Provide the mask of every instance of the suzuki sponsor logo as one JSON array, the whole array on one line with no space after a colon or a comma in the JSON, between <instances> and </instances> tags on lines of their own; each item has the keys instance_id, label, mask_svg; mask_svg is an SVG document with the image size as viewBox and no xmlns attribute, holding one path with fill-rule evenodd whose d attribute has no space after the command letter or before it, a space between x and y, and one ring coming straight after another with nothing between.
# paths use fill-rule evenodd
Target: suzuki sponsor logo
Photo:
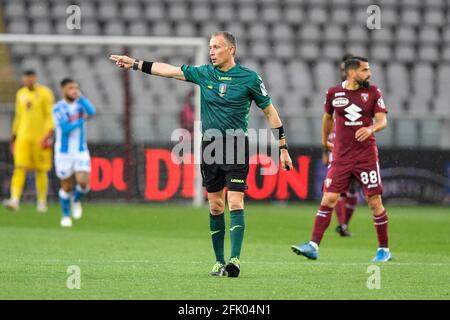
<instances>
[{"instance_id":1,"label":"suzuki sponsor logo","mask_svg":"<svg viewBox=\"0 0 450 320\"><path fill-rule=\"evenodd\" d=\"M335 98L332 102L333 107L343 107L347 105L348 105L349 101L348 99L344 97L339 97L341 98Z\"/></svg>"},{"instance_id":2,"label":"suzuki sponsor logo","mask_svg":"<svg viewBox=\"0 0 450 320\"><path fill-rule=\"evenodd\" d=\"M362 117L361 113L359 113L363 110L358 106L354 104L351 104L350 106L344 109L346 112L345 117L351 121L345 121L345 125L350 126L355 126L362 125L362 121L355 121Z\"/></svg>"}]
</instances>

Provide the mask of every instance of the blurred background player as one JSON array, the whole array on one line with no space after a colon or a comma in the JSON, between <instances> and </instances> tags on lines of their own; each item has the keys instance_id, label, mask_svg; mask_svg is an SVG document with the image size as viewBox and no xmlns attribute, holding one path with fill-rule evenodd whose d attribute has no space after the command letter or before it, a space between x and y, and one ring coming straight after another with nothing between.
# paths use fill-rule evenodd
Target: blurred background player
<instances>
[{"instance_id":1,"label":"blurred background player","mask_svg":"<svg viewBox=\"0 0 450 320\"><path fill-rule=\"evenodd\" d=\"M10 149L14 158L14 172L11 180L10 199L4 200L4 205L8 208L14 210L18 210L26 179L27 171L34 170L37 198L37 211L43 213L47 211L48 173L52 165L52 158L53 130L54 126L51 112L54 101L54 97L52 91L48 88L38 83L35 70L28 70L23 73L22 80L23 87L19 89L16 95L15 115L12 128L12 135L10 145Z\"/></svg>"},{"instance_id":2,"label":"blurred background player","mask_svg":"<svg viewBox=\"0 0 450 320\"><path fill-rule=\"evenodd\" d=\"M352 178L349 188L347 192L342 194L335 208L336 216L338 222L338 226L336 228L336 232L340 234L343 237L347 237L351 236L350 230L348 228L349 223L352 216L354 212L357 201L356 189L357 187L357 181ZM346 81L345 65L345 61L353 56L352 54L348 53L342 57L340 65L339 70L341 81ZM327 149L328 148L323 148L322 160L324 165L328 166L331 161L332 157L332 152ZM333 123L333 128L328 138L329 143L334 143L335 137L335 126Z\"/></svg>"},{"instance_id":3,"label":"blurred background player","mask_svg":"<svg viewBox=\"0 0 450 320\"><path fill-rule=\"evenodd\" d=\"M317 259L319 246L324 234L330 223L332 211L336 207L340 194L348 190L351 179L355 178L360 182L372 213L375 227L378 238L378 250L373 262L385 262L391 260L391 254L388 247L388 223L387 212L382 203L381 195L383 190L380 173L377 148L374 133L382 130L387 127L386 108L380 90L369 83L371 73L368 60L361 57L353 57L345 61L346 81L329 89L326 94L325 111L323 118L322 135L322 142L324 147L333 150L333 159L329 166L323 188L324 194L316 217L310 242L302 245L292 245L292 249L296 254L305 256L310 259ZM333 113L335 117L336 136L334 145L328 139L333 125Z\"/></svg>"},{"instance_id":4,"label":"blurred background player","mask_svg":"<svg viewBox=\"0 0 450 320\"><path fill-rule=\"evenodd\" d=\"M56 125L55 158L55 169L57 177L61 180L61 187L59 191L59 196L62 213L61 227L72 227L72 222L71 216L75 219L80 219L82 215L81 199L83 195L87 194L89 190L90 156L86 141L86 120L97 113L94 107L86 97L82 96L77 84L73 79L65 78L60 83L63 99L56 103L53 109L54 120ZM74 179L76 184L74 189Z\"/></svg>"}]
</instances>

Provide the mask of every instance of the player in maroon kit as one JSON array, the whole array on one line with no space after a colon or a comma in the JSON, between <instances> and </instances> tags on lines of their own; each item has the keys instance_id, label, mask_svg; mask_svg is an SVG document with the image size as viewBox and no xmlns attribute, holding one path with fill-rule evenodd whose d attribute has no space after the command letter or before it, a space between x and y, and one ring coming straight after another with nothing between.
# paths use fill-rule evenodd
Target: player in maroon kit
<instances>
[{"instance_id":1,"label":"player in maroon kit","mask_svg":"<svg viewBox=\"0 0 450 320\"><path fill-rule=\"evenodd\" d=\"M357 198L356 189L358 184L356 180L352 178L348 191L343 193L340 197L335 209L338 225L335 231L343 237L347 237L351 236L350 230L348 228L349 223L352 216L354 212L355 207L357 203ZM352 54L348 53L342 57L339 69L340 76L342 81L346 81L345 65L345 61L353 56ZM332 158L332 152L327 148L323 148L322 159L324 165L328 166ZM328 138L328 141L333 144L335 137L335 127L333 124L333 128Z\"/></svg>"},{"instance_id":2,"label":"player in maroon kit","mask_svg":"<svg viewBox=\"0 0 450 320\"><path fill-rule=\"evenodd\" d=\"M391 256L388 246L388 223L387 212L383 205L381 196L383 189L378 161L378 151L374 134L387 127L386 108L380 90L369 83L371 73L368 60L361 57L353 57L345 61L346 81L329 89L326 94L325 109L322 128L322 142L325 147L333 151L333 157L327 172L323 188L324 193L320 207L317 213L310 242L302 245L291 245L293 251L310 259L317 259L319 246L325 231L330 224L332 212L338 202L340 194L348 190L351 179L355 178L361 185L372 213L378 240L378 250L374 262L383 262L391 260ZM333 126L333 113L335 117L336 136L334 145L327 140Z\"/></svg>"}]
</instances>

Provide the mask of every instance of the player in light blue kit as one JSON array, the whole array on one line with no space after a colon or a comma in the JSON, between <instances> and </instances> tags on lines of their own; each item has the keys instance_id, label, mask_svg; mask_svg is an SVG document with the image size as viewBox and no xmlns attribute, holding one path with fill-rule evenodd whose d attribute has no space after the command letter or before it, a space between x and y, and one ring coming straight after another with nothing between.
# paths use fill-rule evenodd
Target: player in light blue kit
<instances>
[{"instance_id":1,"label":"player in light blue kit","mask_svg":"<svg viewBox=\"0 0 450 320\"><path fill-rule=\"evenodd\" d=\"M61 91L63 98L54 105L53 112L56 136L54 149L55 167L56 175L61 181L61 187L59 191L59 197L63 216L61 222L62 227L72 227L72 217L75 219L80 219L82 215L81 197L89 192L90 156L86 141L86 120L96 114L95 108L92 104L86 97L82 96L77 83L72 79L66 78L61 81Z\"/></svg>"}]
</instances>

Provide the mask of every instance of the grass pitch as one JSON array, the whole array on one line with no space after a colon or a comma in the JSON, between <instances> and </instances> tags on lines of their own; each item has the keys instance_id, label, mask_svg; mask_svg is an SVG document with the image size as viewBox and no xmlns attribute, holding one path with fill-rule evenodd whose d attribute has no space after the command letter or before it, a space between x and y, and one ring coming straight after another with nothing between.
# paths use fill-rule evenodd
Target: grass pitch
<instances>
[{"instance_id":1,"label":"grass pitch","mask_svg":"<svg viewBox=\"0 0 450 320\"><path fill-rule=\"evenodd\" d=\"M0 299L450 299L450 213L447 207L388 207L389 217L390 245L394 261L380 265L381 288L369 290L367 286L368 270L376 250L376 235L368 209L362 206L358 207L351 223L352 238L341 238L334 232L335 216L322 242L319 260L311 261L291 253L290 244L308 241L317 205L293 205L283 206L252 204L246 207L246 234L241 258L242 272L239 278L213 278L207 275L214 262L209 233L208 210L172 205L98 204L84 204L85 216L70 229L59 228L59 207L53 204L46 215L39 215L31 205L23 205L20 212L14 214L0 207ZM81 274L81 289L67 289L68 266L79 266ZM229 254L229 234L226 238L226 254ZM230 217L226 212L227 226Z\"/></svg>"}]
</instances>

